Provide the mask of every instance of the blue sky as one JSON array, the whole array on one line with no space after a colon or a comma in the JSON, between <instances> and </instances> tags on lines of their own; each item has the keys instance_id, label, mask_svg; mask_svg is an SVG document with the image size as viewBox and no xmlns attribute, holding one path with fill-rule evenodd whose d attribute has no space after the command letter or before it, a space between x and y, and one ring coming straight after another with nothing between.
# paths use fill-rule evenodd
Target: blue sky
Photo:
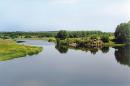
<instances>
[{"instance_id":1,"label":"blue sky","mask_svg":"<svg viewBox=\"0 0 130 86\"><path fill-rule=\"evenodd\" d=\"M67 30L93 30L110 31L108 32L114 31L117 25L122 22L126 22L130 20L130 0L0 0L0 31L51 31L64 29Z\"/></svg>"}]
</instances>

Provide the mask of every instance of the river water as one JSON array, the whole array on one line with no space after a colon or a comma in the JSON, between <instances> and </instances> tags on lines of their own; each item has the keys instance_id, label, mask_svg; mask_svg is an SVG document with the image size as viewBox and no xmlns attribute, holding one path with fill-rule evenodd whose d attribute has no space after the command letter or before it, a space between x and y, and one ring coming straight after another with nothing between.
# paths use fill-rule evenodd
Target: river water
<instances>
[{"instance_id":1,"label":"river water","mask_svg":"<svg viewBox=\"0 0 130 86\"><path fill-rule=\"evenodd\" d=\"M123 52L116 52L117 50L113 48L109 48L109 51L106 53L104 53L100 50L95 54L89 51L88 52L80 50L68 49L67 53L62 53L57 50L54 43L50 43L46 41L40 40L25 40L25 44L30 44L44 47L43 51L37 55L22 57L23 58L18 58L11 60L0 62L0 86L130 86L130 58L126 57L127 56L121 53Z\"/></svg>"}]
</instances>

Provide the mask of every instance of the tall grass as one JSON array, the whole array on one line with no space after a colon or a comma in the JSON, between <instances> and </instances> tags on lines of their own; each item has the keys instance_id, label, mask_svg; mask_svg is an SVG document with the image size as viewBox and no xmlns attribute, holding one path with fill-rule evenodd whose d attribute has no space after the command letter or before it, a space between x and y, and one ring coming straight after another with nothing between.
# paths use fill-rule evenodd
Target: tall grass
<instances>
[{"instance_id":1,"label":"tall grass","mask_svg":"<svg viewBox=\"0 0 130 86\"><path fill-rule=\"evenodd\" d=\"M27 55L32 55L37 54L42 51L42 47L31 46L25 45L20 45L11 40L1 40L0 38L0 61L3 61L12 59L26 56Z\"/></svg>"}]
</instances>

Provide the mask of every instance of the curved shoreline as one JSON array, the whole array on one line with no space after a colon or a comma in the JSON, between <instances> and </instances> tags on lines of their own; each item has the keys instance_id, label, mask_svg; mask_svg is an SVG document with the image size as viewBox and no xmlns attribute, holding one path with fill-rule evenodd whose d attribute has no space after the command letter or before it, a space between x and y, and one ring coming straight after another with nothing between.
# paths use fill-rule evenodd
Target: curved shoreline
<instances>
[{"instance_id":1,"label":"curved shoreline","mask_svg":"<svg viewBox=\"0 0 130 86\"><path fill-rule=\"evenodd\" d=\"M11 40L1 40L0 38L0 61L10 60L16 58L23 57L28 55L32 55L40 53L43 49L42 47L33 46L29 45L22 45L18 44L15 42Z\"/></svg>"}]
</instances>

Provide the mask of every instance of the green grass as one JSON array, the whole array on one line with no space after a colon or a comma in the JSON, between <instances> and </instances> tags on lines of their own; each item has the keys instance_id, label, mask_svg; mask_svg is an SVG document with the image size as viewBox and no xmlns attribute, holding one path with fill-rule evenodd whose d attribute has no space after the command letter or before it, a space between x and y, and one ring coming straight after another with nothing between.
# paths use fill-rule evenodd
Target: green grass
<instances>
[{"instance_id":1,"label":"green grass","mask_svg":"<svg viewBox=\"0 0 130 86\"><path fill-rule=\"evenodd\" d=\"M1 40L0 38L0 61L3 61L12 59L26 56L27 55L32 55L37 54L42 51L42 47L31 46L25 45L20 45L11 40Z\"/></svg>"},{"instance_id":2,"label":"green grass","mask_svg":"<svg viewBox=\"0 0 130 86\"><path fill-rule=\"evenodd\" d=\"M45 37L41 38L18 38L14 40L20 40L20 39L24 40L24 39L37 40L45 40L49 42L56 42L56 39L53 37Z\"/></svg>"},{"instance_id":3,"label":"green grass","mask_svg":"<svg viewBox=\"0 0 130 86\"><path fill-rule=\"evenodd\" d=\"M121 46L125 46L127 44L118 44L114 42L108 42L110 43L105 43L104 46L107 47L116 47Z\"/></svg>"}]
</instances>

